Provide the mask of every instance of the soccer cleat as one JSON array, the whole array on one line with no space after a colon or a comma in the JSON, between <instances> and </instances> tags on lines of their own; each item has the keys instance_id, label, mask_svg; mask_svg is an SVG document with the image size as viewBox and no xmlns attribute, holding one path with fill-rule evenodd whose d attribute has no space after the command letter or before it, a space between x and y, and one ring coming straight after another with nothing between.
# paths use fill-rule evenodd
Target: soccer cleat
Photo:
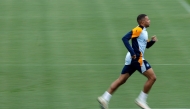
<instances>
[{"instance_id":1,"label":"soccer cleat","mask_svg":"<svg viewBox=\"0 0 190 109\"><path fill-rule=\"evenodd\" d=\"M100 97L97 98L99 99L97 99L100 104L101 109L108 109L108 103L104 98Z\"/></svg>"},{"instance_id":2,"label":"soccer cleat","mask_svg":"<svg viewBox=\"0 0 190 109\"><path fill-rule=\"evenodd\" d=\"M146 102L141 100L137 98L135 101L137 105L143 109L151 109L147 104Z\"/></svg>"}]
</instances>

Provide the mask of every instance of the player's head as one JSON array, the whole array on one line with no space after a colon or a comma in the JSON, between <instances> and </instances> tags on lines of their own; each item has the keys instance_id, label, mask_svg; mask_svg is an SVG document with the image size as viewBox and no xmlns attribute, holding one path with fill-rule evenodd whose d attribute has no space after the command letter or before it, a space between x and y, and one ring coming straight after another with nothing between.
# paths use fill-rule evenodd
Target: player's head
<instances>
[{"instance_id":1,"label":"player's head","mask_svg":"<svg viewBox=\"0 0 190 109\"><path fill-rule=\"evenodd\" d=\"M138 24L145 27L149 27L150 23L150 21L147 15L145 14L140 14L139 16L138 14L137 20Z\"/></svg>"}]
</instances>

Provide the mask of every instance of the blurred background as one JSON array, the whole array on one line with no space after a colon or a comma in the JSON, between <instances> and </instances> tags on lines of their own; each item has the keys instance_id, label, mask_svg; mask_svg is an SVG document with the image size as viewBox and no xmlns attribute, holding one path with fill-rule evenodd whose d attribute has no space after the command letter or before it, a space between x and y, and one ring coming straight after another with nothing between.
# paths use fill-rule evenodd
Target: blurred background
<instances>
[{"instance_id":1,"label":"blurred background","mask_svg":"<svg viewBox=\"0 0 190 109\"><path fill-rule=\"evenodd\" d=\"M190 57L189 44L190 36L190 17L188 1L180 0L89 0L0 0L0 109L100 109L96 98L104 93L110 85L119 75L124 65L124 61L127 51L121 39L124 35L137 25L136 20L137 15L143 13L147 14L151 21L151 25L148 29L149 34L149 38L154 35L157 35L159 41L151 48L146 50L145 58L152 66L157 76L157 80L149 95L148 102L151 107L159 109L166 108L186 108L190 107L190 89L189 85L190 81L189 77ZM135 72L128 82L119 88L110 101L110 109L127 109L138 108L134 102L135 99L141 91L146 80L139 72Z\"/></svg>"}]
</instances>

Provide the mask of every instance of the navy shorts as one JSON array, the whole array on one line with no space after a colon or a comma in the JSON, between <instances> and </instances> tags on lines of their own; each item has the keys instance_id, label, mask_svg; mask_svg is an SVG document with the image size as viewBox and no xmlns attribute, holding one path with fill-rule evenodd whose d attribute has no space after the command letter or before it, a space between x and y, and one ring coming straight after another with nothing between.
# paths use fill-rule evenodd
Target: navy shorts
<instances>
[{"instance_id":1,"label":"navy shorts","mask_svg":"<svg viewBox=\"0 0 190 109\"><path fill-rule=\"evenodd\" d=\"M150 64L145 60L144 59L141 66L140 63L137 61L133 62L132 61L130 65L126 65L124 66L122 71L121 74L129 73L131 75L137 70L142 74L143 73L149 69L151 68Z\"/></svg>"}]
</instances>

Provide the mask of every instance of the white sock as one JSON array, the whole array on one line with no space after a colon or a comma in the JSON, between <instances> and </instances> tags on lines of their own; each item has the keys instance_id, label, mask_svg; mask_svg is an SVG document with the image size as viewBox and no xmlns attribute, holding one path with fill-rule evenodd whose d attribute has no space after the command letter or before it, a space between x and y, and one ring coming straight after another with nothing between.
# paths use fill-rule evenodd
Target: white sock
<instances>
[{"instance_id":1,"label":"white sock","mask_svg":"<svg viewBox=\"0 0 190 109\"><path fill-rule=\"evenodd\" d=\"M106 91L102 96L107 102L109 102L112 96L111 94Z\"/></svg>"},{"instance_id":2,"label":"white sock","mask_svg":"<svg viewBox=\"0 0 190 109\"><path fill-rule=\"evenodd\" d=\"M138 98L141 100L142 100L146 102L148 95L149 94L147 94L142 91L140 92L142 93L140 93Z\"/></svg>"}]
</instances>

